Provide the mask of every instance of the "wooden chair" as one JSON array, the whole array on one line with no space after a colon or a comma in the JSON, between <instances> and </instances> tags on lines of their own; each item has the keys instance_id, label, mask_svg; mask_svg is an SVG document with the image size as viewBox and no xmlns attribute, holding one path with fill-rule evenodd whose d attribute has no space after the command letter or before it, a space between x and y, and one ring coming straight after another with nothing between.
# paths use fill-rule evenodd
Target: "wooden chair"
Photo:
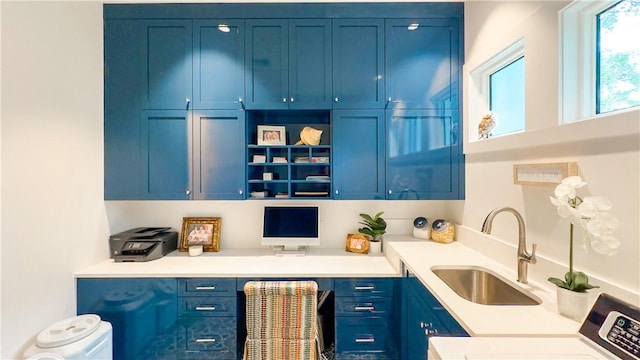
<instances>
[{"instance_id":1,"label":"wooden chair","mask_svg":"<svg viewBox=\"0 0 640 360\"><path fill-rule=\"evenodd\" d=\"M248 281L243 288L246 295L246 317L247 337L244 348L244 360L316 360L319 356L317 337L318 333L317 322L317 301L318 286L315 281Z\"/></svg>"}]
</instances>

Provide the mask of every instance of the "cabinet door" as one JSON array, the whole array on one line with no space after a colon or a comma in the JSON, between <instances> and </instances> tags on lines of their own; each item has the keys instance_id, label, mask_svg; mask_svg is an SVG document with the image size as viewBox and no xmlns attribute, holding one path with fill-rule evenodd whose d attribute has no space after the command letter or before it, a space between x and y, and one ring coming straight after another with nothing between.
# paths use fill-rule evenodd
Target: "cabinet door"
<instances>
[{"instance_id":1,"label":"cabinet door","mask_svg":"<svg viewBox=\"0 0 640 360\"><path fill-rule=\"evenodd\" d=\"M192 95L192 20L145 20L140 22L144 36L142 44L145 55L144 69L141 75L144 85L143 100L145 109L187 109Z\"/></svg>"},{"instance_id":2,"label":"cabinet door","mask_svg":"<svg viewBox=\"0 0 640 360\"><path fill-rule=\"evenodd\" d=\"M332 92L331 23L330 19L319 19L317 20L289 20L289 107L293 109L330 109Z\"/></svg>"},{"instance_id":3,"label":"cabinet door","mask_svg":"<svg viewBox=\"0 0 640 360\"><path fill-rule=\"evenodd\" d=\"M77 314L98 314L103 320L111 323L113 331L113 359L167 359L176 358L177 308L177 292L176 279L158 278L137 279L133 278L121 279L114 278L108 279L91 279L79 278L77 282Z\"/></svg>"},{"instance_id":4,"label":"cabinet door","mask_svg":"<svg viewBox=\"0 0 640 360\"><path fill-rule=\"evenodd\" d=\"M360 108L383 108L385 103L384 90L384 19L335 19L333 23L333 109Z\"/></svg>"},{"instance_id":5,"label":"cabinet door","mask_svg":"<svg viewBox=\"0 0 640 360\"><path fill-rule=\"evenodd\" d=\"M401 200L434 199L459 199L464 197L463 165L462 150L458 135L458 112L454 110L438 111L406 110L387 110L386 169L387 199Z\"/></svg>"},{"instance_id":6,"label":"cabinet door","mask_svg":"<svg viewBox=\"0 0 640 360\"><path fill-rule=\"evenodd\" d=\"M137 95L143 93L142 82L140 78L144 67L144 54L140 45L144 39L137 21L129 20L107 20L104 24L104 179L104 200L140 199L141 158L140 145L140 110L142 106L141 97Z\"/></svg>"},{"instance_id":7,"label":"cabinet door","mask_svg":"<svg viewBox=\"0 0 640 360\"><path fill-rule=\"evenodd\" d=\"M142 152L142 174L141 179L143 199L189 199L189 154L188 137L189 129L188 112L184 110L157 110L155 111L143 111L141 121L141 137L140 141Z\"/></svg>"},{"instance_id":8,"label":"cabinet door","mask_svg":"<svg viewBox=\"0 0 640 360\"><path fill-rule=\"evenodd\" d=\"M334 199L384 199L385 180L384 159L384 110L335 110L333 114L332 124L333 164L334 173L333 184L333 193Z\"/></svg>"},{"instance_id":9,"label":"cabinet door","mask_svg":"<svg viewBox=\"0 0 640 360\"><path fill-rule=\"evenodd\" d=\"M244 97L244 20L195 20L194 25L194 52L193 57L194 69L193 88L194 94L193 105L194 109L238 109L243 106L241 102Z\"/></svg>"},{"instance_id":10,"label":"cabinet door","mask_svg":"<svg viewBox=\"0 0 640 360\"><path fill-rule=\"evenodd\" d=\"M458 19L408 19L406 20L386 20L386 96L391 99L390 108L439 109L444 107L457 108L458 76L460 69L458 57L459 48Z\"/></svg>"},{"instance_id":11,"label":"cabinet door","mask_svg":"<svg viewBox=\"0 0 640 360\"><path fill-rule=\"evenodd\" d=\"M246 67L246 108L251 109L288 109L288 30L287 19L270 19L268 20L246 20L246 29L247 58Z\"/></svg>"},{"instance_id":12,"label":"cabinet door","mask_svg":"<svg viewBox=\"0 0 640 360\"><path fill-rule=\"evenodd\" d=\"M244 199L245 161L245 112L241 110L219 110L217 111L200 111L195 113L193 117L193 145L194 199Z\"/></svg>"}]
</instances>

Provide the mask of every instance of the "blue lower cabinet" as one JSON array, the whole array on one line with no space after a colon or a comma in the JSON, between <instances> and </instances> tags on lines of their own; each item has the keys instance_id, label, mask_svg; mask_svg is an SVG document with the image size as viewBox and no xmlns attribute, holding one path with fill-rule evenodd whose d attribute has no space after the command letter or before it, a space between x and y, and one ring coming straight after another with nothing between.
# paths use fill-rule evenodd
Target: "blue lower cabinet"
<instances>
[{"instance_id":1,"label":"blue lower cabinet","mask_svg":"<svg viewBox=\"0 0 640 360\"><path fill-rule=\"evenodd\" d=\"M77 314L98 314L102 319L111 323L113 330L113 351L114 359L152 359L175 358L176 340L177 300L177 288L175 279L147 278L143 279L77 279Z\"/></svg>"},{"instance_id":2,"label":"blue lower cabinet","mask_svg":"<svg viewBox=\"0 0 640 360\"><path fill-rule=\"evenodd\" d=\"M422 285L418 279L413 277L403 279L402 294L402 326L401 330L402 346L402 360L424 360L427 356L429 336L469 336L458 322L450 315L427 289Z\"/></svg>"},{"instance_id":3,"label":"blue lower cabinet","mask_svg":"<svg viewBox=\"0 0 640 360\"><path fill-rule=\"evenodd\" d=\"M351 279L335 279L335 319L336 359L399 359L399 353L394 328L398 328L398 302L394 301L396 297L396 287L397 279L387 278L355 278Z\"/></svg>"}]
</instances>

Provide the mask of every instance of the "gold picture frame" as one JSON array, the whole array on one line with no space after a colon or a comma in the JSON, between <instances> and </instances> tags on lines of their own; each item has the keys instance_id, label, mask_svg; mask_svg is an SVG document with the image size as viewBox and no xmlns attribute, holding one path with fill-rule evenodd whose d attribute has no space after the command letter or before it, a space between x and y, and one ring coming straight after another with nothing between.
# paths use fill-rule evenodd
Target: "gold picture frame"
<instances>
[{"instance_id":1,"label":"gold picture frame","mask_svg":"<svg viewBox=\"0 0 640 360\"><path fill-rule=\"evenodd\" d=\"M190 245L203 245L203 250L206 252L219 252L220 243L221 217L183 217L181 237L179 251L188 251Z\"/></svg>"},{"instance_id":2,"label":"gold picture frame","mask_svg":"<svg viewBox=\"0 0 640 360\"><path fill-rule=\"evenodd\" d=\"M356 234L348 233L346 241L346 246L345 250L348 252L366 254L369 252L370 242L369 238L367 236L360 234Z\"/></svg>"}]
</instances>

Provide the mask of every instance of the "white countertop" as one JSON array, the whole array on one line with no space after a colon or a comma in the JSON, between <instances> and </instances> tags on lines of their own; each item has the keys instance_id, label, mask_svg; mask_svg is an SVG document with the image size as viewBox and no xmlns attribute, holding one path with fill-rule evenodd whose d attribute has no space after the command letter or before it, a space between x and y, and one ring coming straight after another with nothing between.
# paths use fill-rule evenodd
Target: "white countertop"
<instances>
[{"instance_id":1,"label":"white countertop","mask_svg":"<svg viewBox=\"0 0 640 360\"><path fill-rule=\"evenodd\" d=\"M401 277L399 260L407 266L472 336L576 336L580 324L558 314L556 310L555 293L535 283L521 284L516 282L515 257L513 269L505 267L493 260L459 243L441 244L432 241L416 240L409 236L385 236L385 250L387 257L348 253L341 249L327 250L309 250L306 256L275 256L271 250L249 249L228 250L191 257L186 253L176 251L158 260L139 263L117 263L109 259L75 273L77 278L145 277ZM540 306L495 306L475 304L460 297L431 271L431 266L446 266L451 265L485 267L509 280L513 280L512 284L530 291L543 301Z\"/></svg>"},{"instance_id":2,"label":"white countertop","mask_svg":"<svg viewBox=\"0 0 640 360\"><path fill-rule=\"evenodd\" d=\"M527 285L516 282L516 260L514 255L514 269L506 268L493 260L457 242L442 244L431 241L397 241L402 238L390 238L389 246L405 264L443 305L460 323L471 336L496 336L500 335L517 336L575 336L578 332L580 324L558 314L556 310L555 292L530 281ZM542 305L528 306L483 305L470 302L459 296L431 271L431 266L471 266L469 265L487 268L509 280L513 280L511 284L531 292L542 300Z\"/></svg>"},{"instance_id":3,"label":"white countertop","mask_svg":"<svg viewBox=\"0 0 640 360\"><path fill-rule=\"evenodd\" d=\"M77 278L140 277L397 277L401 274L394 268L384 256L371 256L364 254L358 254L348 253L343 250L309 250L306 256L295 256L291 255L275 256L272 250L250 249L241 250L223 250L219 252L208 252L196 257L189 257L188 253L175 251L160 259L147 262L127 263L115 263L111 258L75 273Z\"/></svg>"}]
</instances>

